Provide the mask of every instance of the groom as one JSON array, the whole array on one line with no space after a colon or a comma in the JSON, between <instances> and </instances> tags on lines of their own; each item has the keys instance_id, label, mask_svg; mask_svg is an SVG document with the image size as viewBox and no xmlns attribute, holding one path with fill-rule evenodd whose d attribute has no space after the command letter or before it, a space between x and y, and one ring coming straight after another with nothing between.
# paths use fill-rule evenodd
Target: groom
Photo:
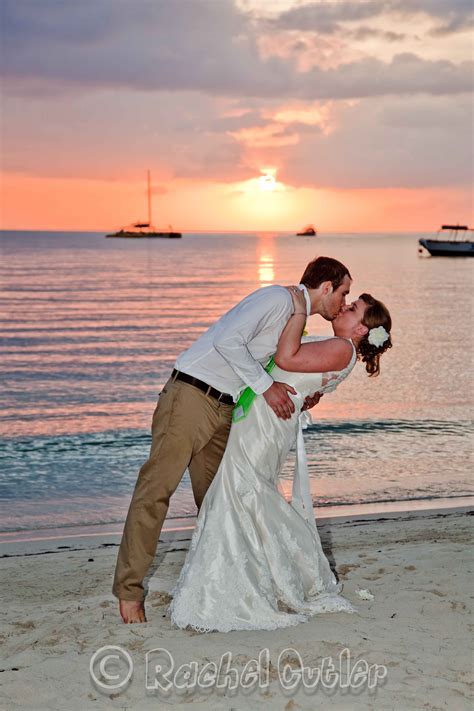
<instances>
[{"instance_id":1,"label":"groom","mask_svg":"<svg viewBox=\"0 0 474 711\"><path fill-rule=\"evenodd\" d=\"M230 429L232 410L240 392L247 386L262 395L277 417L289 419L294 411L294 404L287 393L296 393L290 385L274 381L263 366L275 352L280 335L294 310L292 298L286 287L276 285L259 289L245 298L216 322L187 350L178 357L175 368L160 394L152 423L152 443L149 457L140 470L127 517L118 556L112 593L120 600L120 613L125 623L146 622L143 581L154 558L160 534L168 509L170 497L176 489L185 470L189 469L195 502L199 508L218 468L225 449ZM321 256L308 264L299 285L305 296L307 315L318 314L331 322L339 312L350 289L351 277L347 268L335 259ZM314 405L319 399L317 395L305 401L305 409Z\"/></svg>"}]
</instances>

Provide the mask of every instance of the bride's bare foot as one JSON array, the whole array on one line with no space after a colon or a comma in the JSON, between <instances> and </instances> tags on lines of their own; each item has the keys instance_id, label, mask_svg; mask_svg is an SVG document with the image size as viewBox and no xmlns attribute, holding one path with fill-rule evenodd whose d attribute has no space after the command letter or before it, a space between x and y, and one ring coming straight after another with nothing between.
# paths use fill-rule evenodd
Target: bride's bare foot
<instances>
[{"instance_id":1,"label":"bride's bare foot","mask_svg":"<svg viewBox=\"0 0 474 711\"><path fill-rule=\"evenodd\" d=\"M124 623L142 623L146 622L145 609L143 601L137 601L119 600L119 610Z\"/></svg>"}]
</instances>

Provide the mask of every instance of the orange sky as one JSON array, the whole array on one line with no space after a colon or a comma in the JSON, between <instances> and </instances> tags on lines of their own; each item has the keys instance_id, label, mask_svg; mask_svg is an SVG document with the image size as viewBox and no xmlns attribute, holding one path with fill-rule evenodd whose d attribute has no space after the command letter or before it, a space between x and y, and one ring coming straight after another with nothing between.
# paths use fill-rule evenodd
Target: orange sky
<instances>
[{"instance_id":1,"label":"orange sky","mask_svg":"<svg viewBox=\"0 0 474 711\"><path fill-rule=\"evenodd\" d=\"M389 0L385 3L337 3L314 0L233 0L186 2L186 13L178 12L176 3L164 0L153 4L140 0L104 14L101 1L86 7L78 4L59 11L54 0L45 0L25 13L16 2L4 0L2 31L4 48L1 148L2 229L111 230L147 217L145 181L147 168L153 173L153 223L181 230L294 230L312 221L322 231L433 231L446 222L472 223L472 76L470 22L464 0L428 4L422 0ZM263 190L258 176L268 173L276 180L271 191Z\"/></svg>"},{"instance_id":2,"label":"orange sky","mask_svg":"<svg viewBox=\"0 0 474 711\"><path fill-rule=\"evenodd\" d=\"M182 182L173 186L173 193L154 197L154 222L163 226L170 224L183 231L204 230L258 230L293 231L313 221L322 231L416 231L435 230L444 222L469 218L470 196L469 190L449 189L318 190L307 188L286 188L270 193L261 191L254 180L250 180L246 191L237 192L232 186L212 183ZM138 219L147 219L145 184L69 179L51 179L8 175L3 184L4 207L2 220L4 229L97 231L114 229Z\"/></svg>"}]
</instances>

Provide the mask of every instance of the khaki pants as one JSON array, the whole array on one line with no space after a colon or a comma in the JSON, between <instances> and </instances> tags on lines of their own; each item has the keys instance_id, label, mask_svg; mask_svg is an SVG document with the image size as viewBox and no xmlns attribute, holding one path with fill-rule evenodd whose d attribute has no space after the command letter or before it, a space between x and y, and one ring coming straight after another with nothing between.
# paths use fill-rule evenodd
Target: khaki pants
<instances>
[{"instance_id":1,"label":"khaki pants","mask_svg":"<svg viewBox=\"0 0 474 711\"><path fill-rule=\"evenodd\" d=\"M176 489L187 467L189 468L195 502L199 508L220 464L230 431L232 406L221 403L193 386L182 382L169 380L161 393L153 416L152 429L152 443L149 458L141 468L129 509L118 555L112 592L118 599L140 601L144 598L143 581L154 558L163 523L167 514L170 498Z\"/></svg>"}]
</instances>

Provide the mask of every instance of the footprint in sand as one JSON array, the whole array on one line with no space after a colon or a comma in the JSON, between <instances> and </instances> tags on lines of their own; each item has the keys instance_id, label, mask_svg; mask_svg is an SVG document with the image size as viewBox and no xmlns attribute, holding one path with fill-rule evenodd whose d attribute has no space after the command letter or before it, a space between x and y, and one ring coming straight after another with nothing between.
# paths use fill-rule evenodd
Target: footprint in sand
<instances>
[{"instance_id":1,"label":"footprint in sand","mask_svg":"<svg viewBox=\"0 0 474 711\"><path fill-rule=\"evenodd\" d=\"M16 627L22 630L28 630L35 629L36 625L31 621L26 621L28 622L13 622L12 624Z\"/></svg>"},{"instance_id":2,"label":"footprint in sand","mask_svg":"<svg viewBox=\"0 0 474 711\"><path fill-rule=\"evenodd\" d=\"M360 564L342 564L337 567L337 569L338 575L342 578L346 578L349 572L354 569L360 568Z\"/></svg>"},{"instance_id":3,"label":"footprint in sand","mask_svg":"<svg viewBox=\"0 0 474 711\"><path fill-rule=\"evenodd\" d=\"M465 604L460 602L456 602L450 601L450 605L452 610L455 611L464 611L467 609Z\"/></svg>"},{"instance_id":4,"label":"footprint in sand","mask_svg":"<svg viewBox=\"0 0 474 711\"><path fill-rule=\"evenodd\" d=\"M151 597L151 603L152 607L158 607L169 604L172 600L172 596L168 593L160 591L153 593Z\"/></svg>"}]
</instances>

